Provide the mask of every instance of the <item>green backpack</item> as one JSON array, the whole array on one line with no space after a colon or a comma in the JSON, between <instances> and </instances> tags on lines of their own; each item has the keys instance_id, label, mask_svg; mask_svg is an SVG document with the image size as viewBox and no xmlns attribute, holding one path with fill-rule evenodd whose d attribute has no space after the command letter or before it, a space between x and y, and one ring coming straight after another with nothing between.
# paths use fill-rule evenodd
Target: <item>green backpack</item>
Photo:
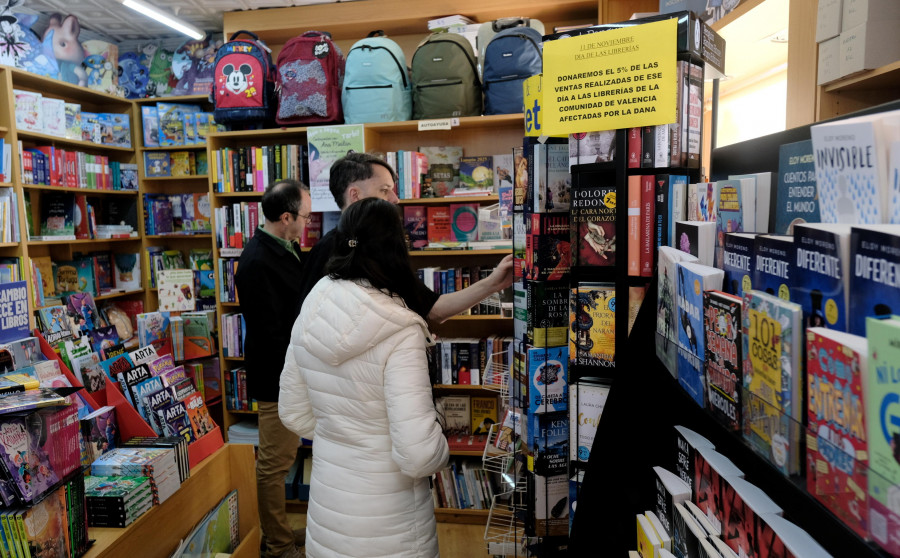
<instances>
[{"instance_id":1,"label":"green backpack","mask_svg":"<svg viewBox=\"0 0 900 558\"><path fill-rule=\"evenodd\" d=\"M433 33L418 45L411 62L411 72L413 91L413 119L443 118L482 115L482 90L476 67L474 51L468 40L461 35L453 33Z\"/></svg>"}]
</instances>

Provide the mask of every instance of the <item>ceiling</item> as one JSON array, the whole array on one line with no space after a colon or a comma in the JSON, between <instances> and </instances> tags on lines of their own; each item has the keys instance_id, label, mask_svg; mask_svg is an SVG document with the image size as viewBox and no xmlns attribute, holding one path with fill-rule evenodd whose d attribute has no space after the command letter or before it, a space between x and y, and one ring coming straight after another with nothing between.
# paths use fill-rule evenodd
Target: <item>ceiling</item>
<instances>
[{"instance_id":1,"label":"ceiling","mask_svg":"<svg viewBox=\"0 0 900 558\"><path fill-rule=\"evenodd\" d=\"M44 17L33 27L40 32L46 27L45 19L52 13L71 14L77 17L82 28L98 38L117 43L131 41L164 40L176 38L186 39L186 37L124 6L117 0L24 0L22 7L25 11L42 13ZM166 12L174 15L203 30L221 32L223 27L223 12L327 3L335 0L145 0L150 4Z\"/></svg>"}]
</instances>

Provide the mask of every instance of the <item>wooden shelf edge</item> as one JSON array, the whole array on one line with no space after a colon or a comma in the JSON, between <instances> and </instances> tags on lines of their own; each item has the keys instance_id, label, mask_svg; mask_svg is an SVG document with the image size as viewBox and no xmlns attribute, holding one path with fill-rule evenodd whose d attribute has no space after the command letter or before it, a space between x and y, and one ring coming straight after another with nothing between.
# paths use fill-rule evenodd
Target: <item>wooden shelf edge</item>
<instances>
[{"instance_id":1,"label":"wooden shelf edge","mask_svg":"<svg viewBox=\"0 0 900 558\"><path fill-rule=\"evenodd\" d=\"M84 244L116 242L124 242L141 241L141 236L136 237L103 239L87 239L65 240L53 240L49 241L39 240L30 240L25 242L30 246L51 245L80 244Z\"/></svg>"},{"instance_id":2,"label":"wooden shelf edge","mask_svg":"<svg viewBox=\"0 0 900 558\"><path fill-rule=\"evenodd\" d=\"M19 130L17 133L18 138L33 141L48 142L54 144L62 144L75 146L93 150L121 152L124 153L132 153L136 150L132 147L124 147L93 143L81 140L71 139L31 131Z\"/></svg>"},{"instance_id":3,"label":"wooden shelf edge","mask_svg":"<svg viewBox=\"0 0 900 558\"><path fill-rule=\"evenodd\" d=\"M187 180L208 179L209 175L206 174L202 175L192 175L178 176L156 177L150 177L144 176L141 180L150 181L176 181Z\"/></svg>"},{"instance_id":4,"label":"wooden shelf edge","mask_svg":"<svg viewBox=\"0 0 900 558\"><path fill-rule=\"evenodd\" d=\"M204 143L202 144L174 145L150 147L145 146L140 148L143 151L167 151L190 150L196 149L201 150L205 150L208 144Z\"/></svg>"},{"instance_id":5,"label":"wooden shelf edge","mask_svg":"<svg viewBox=\"0 0 900 558\"><path fill-rule=\"evenodd\" d=\"M211 105L208 95L198 94L193 95L186 95L162 97L155 97L132 99L130 100L139 105L144 104L154 104L158 102L173 102L177 103L184 102L204 102Z\"/></svg>"},{"instance_id":6,"label":"wooden shelf edge","mask_svg":"<svg viewBox=\"0 0 900 558\"><path fill-rule=\"evenodd\" d=\"M487 196L459 196L451 197L429 198L402 199L397 203L400 205L439 204L464 203L491 203L499 201L499 195L491 195Z\"/></svg>"},{"instance_id":7,"label":"wooden shelf edge","mask_svg":"<svg viewBox=\"0 0 900 558\"><path fill-rule=\"evenodd\" d=\"M109 194L114 195L131 195L135 196L139 194L139 190L114 190L90 188L73 188L61 186L44 185L36 184L23 184L22 188L26 190L49 191L78 193L90 195L95 195L100 194L105 195Z\"/></svg>"},{"instance_id":8,"label":"wooden shelf edge","mask_svg":"<svg viewBox=\"0 0 900 558\"><path fill-rule=\"evenodd\" d=\"M465 250L449 249L447 250L425 250L411 251L409 256L414 257L454 256L467 255L471 255L475 256L480 255L504 255L512 253L511 249L476 250Z\"/></svg>"},{"instance_id":9,"label":"wooden shelf edge","mask_svg":"<svg viewBox=\"0 0 900 558\"><path fill-rule=\"evenodd\" d=\"M260 191L244 191L242 192L214 192L212 193L214 197L260 197L265 193Z\"/></svg>"},{"instance_id":10,"label":"wooden shelf edge","mask_svg":"<svg viewBox=\"0 0 900 558\"><path fill-rule=\"evenodd\" d=\"M436 521L446 523L453 523L482 525L486 524L490 510L465 509L439 508L435 508L435 517Z\"/></svg>"},{"instance_id":11,"label":"wooden shelf edge","mask_svg":"<svg viewBox=\"0 0 900 558\"><path fill-rule=\"evenodd\" d=\"M824 85L824 91L828 93L834 93L849 90L859 90L879 88L884 86L886 81L890 80L896 82L900 82L900 59L890 64L871 70L835 81L831 83Z\"/></svg>"}]
</instances>

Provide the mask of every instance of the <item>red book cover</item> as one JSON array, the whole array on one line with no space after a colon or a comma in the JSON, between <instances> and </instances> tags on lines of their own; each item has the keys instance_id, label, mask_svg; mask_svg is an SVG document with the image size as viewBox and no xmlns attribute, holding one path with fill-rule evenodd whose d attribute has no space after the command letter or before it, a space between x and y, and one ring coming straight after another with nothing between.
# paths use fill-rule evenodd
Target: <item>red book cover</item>
<instances>
[{"instance_id":1,"label":"red book cover","mask_svg":"<svg viewBox=\"0 0 900 558\"><path fill-rule=\"evenodd\" d=\"M641 139L641 128L639 127L628 128L628 168L639 168L641 160L641 150L642 146Z\"/></svg>"},{"instance_id":2,"label":"red book cover","mask_svg":"<svg viewBox=\"0 0 900 558\"><path fill-rule=\"evenodd\" d=\"M452 240L450 208L447 206L428 206L427 212L428 242L448 242Z\"/></svg>"},{"instance_id":3,"label":"red book cover","mask_svg":"<svg viewBox=\"0 0 900 558\"><path fill-rule=\"evenodd\" d=\"M454 203L450 205L451 227L451 240L458 242L476 241L478 232L478 219L479 203Z\"/></svg>"},{"instance_id":4,"label":"red book cover","mask_svg":"<svg viewBox=\"0 0 900 558\"><path fill-rule=\"evenodd\" d=\"M866 374L867 348L861 355L859 349L867 346L865 338L822 328L808 328L807 333L807 396L808 420L807 443L807 490L846 524L863 538L867 537L868 451L863 383ZM843 336L847 343L839 341Z\"/></svg>"},{"instance_id":5,"label":"red book cover","mask_svg":"<svg viewBox=\"0 0 900 558\"><path fill-rule=\"evenodd\" d=\"M75 220L75 235L77 239L89 239L90 235L88 225L88 215L86 197L84 194L74 194L76 213Z\"/></svg>"},{"instance_id":6,"label":"red book cover","mask_svg":"<svg viewBox=\"0 0 900 558\"><path fill-rule=\"evenodd\" d=\"M66 153L66 186L70 188L78 188L79 184L79 181L76 169L77 169L77 153L68 151Z\"/></svg>"},{"instance_id":7,"label":"red book cover","mask_svg":"<svg viewBox=\"0 0 900 558\"><path fill-rule=\"evenodd\" d=\"M640 263L641 197L641 176L628 176L628 218L627 225L628 229L627 248L628 261L627 264L627 272L628 276L640 276Z\"/></svg>"},{"instance_id":8,"label":"red book cover","mask_svg":"<svg viewBox=\"0 0 900 558\"><path fill-rule=\"evenodd\" d=\"M740 556L756 556L756 533L755 529L756 515L752 509L746 504L734 488L727 482L722 482L723 505L722 540Z\"/></svg>"},{"instance_id":9,"label":"red book cover","mask_svg":"<svg viewBox=\"0 0 900 558\"><path fill-rule=\"evenodd\" d=\"M300 246L303 248L311 248L317 243L322 236L323 217L321 212L315 212L310 214L310 218L305 227L303 235L300 240ZM254 221L258 220L257 214L255 208L251 208L251 213Z\"/></svg>"},{"instance_id":10,"label":"red book cover","mask_svg":"<svg viewBox=\"0 0 900 558\"><path fill-rule=\"evenodd\" d=\"M653 259L655 246L653 230L653 225L655 218L655 175L645 175L641 177L641 224L640 257L639 261L640 267L640 276L645 277L651 277L653 274Z\"/></svg>"},{"instance_id":11,"label":"red book cover","mask_svg":"<svg viewBox=\"0 0 900 558\"><path fill-rule=\"evenodd\" d=\"M22 152L23 163L23 167L24 183L29 184L33 184L34 182L33 174L31 153L27 151Z\"/></svg>"}]
</instances>

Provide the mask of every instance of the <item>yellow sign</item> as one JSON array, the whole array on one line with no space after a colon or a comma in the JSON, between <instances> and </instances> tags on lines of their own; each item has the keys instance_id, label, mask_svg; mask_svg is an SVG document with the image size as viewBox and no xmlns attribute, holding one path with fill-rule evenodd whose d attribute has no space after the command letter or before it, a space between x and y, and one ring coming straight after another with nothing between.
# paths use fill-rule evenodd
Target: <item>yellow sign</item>
<instances>
[{"instance_id":1,"label":"yellow sign","mask_svg":"<svg viewBox=\"0 0 900 558\"><path fill-rule=\"evenodd\" d=\"M523 83L524 115L525 135L529 137L539 137L545 133L542 130L542 75L538 74L525 79Z\"/></svg>"},{"instance_id":2,"label":"yellow sign","mask_svg":"<svg viewBox=\"0 0 900 558\"><path fill-rule=\"evenodd\" d=\"M564 135L572 133L675 123L676 117L676 54L677 24L675 18L662 21L546 42L543 46L543 105L542 126L546 135Z\"/></svg>"}]
</instances>

